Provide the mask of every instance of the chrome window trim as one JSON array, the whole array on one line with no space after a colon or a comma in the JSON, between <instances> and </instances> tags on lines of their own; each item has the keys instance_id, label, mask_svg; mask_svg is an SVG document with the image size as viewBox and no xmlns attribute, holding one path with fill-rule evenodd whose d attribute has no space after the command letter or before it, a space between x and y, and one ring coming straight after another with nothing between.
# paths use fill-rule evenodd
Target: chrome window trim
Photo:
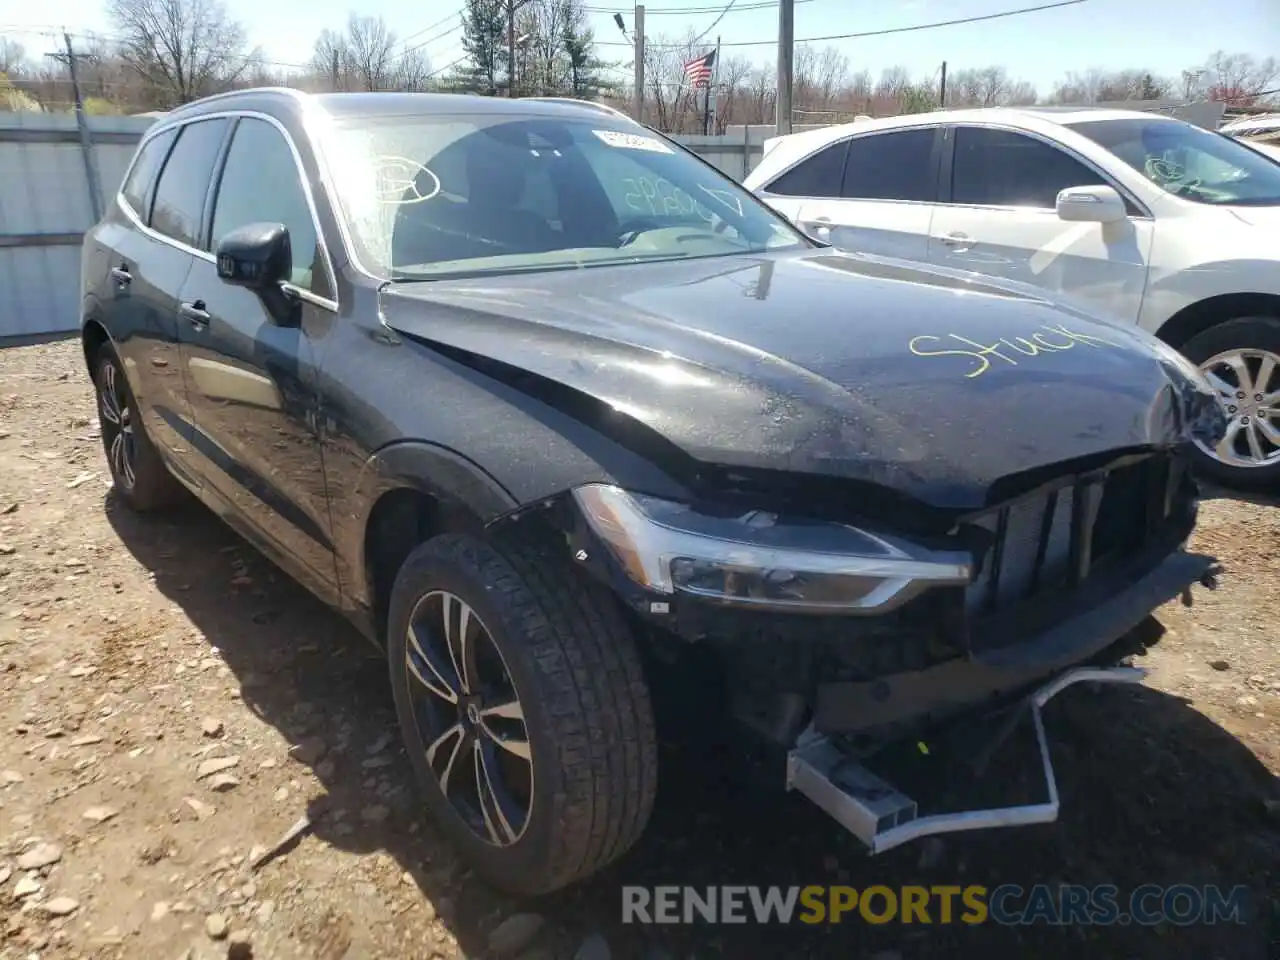
<instances>
[{"instance_id":1,"label":"chrome window trim","mask_svg":"<svg viewBox=\"0 0 1280 960\"><path fill-rule=\"evenodd\" d=\"M1141 213L1137 215L1127 214L1126 219L1132 220L1155 221L1150 207L1111 174L1073 148L1045 134L1008 123L996 121L964 121L951 124L953 133L964 127L995 129L1027 136L1064 153L1100 177L1127 201L1132 203ZM1035 211L1055 213L1055 208L960 203L938 200L938 206L1005 211ZM954 177L954 144L952 150L952 169Z\"/></svg>"},{"instance_id":2,"label":"chrome window trim","mask_svg":"<svg viewBox=\"0 0 1280 960\"><path fill-rule=\"evenodd\" d=\"M267 122L281 134L294 160L296 172L305 196L316 235L317 247L331 290L337 291L336 275L324 236L311 188L300 154L292 137L282 123L271 115L249 109L232 109L174 119L168 122L160 121L146 132L139 144L122 180L116 195L116 202L132 223L147 236L210 263L217 263L213 253L197 249L155 230L143 222L124 196L123 189L145 145L154 138L168 131L203 121L224 118L250 118ZM282 289L302 300L335 313L339 311L339 302L302 289L290 283L281 283Z\"/></svg>"},{"instance_id":3,"label":"chrome window trim","mask_svg":"<svg viewBox=\"0 0 1280 960\"><path fill-rule=\"evenodd\" d=\"M769 191L774 183L803 163L811 159L821 152L841 144L847 144L854 140L902 132L921 130L937 130L948 125L944 122L934 120L922 123L913 123L874 130L855 131L847 136L830 141L818 149L811 151L780 171L770 179L767 185L760 188L759 192L773 197L825 201L844 201L934 205L937 201L900 200L891 198L870 198L835 196L831 197L821 196L780 194Z\"/></svg>"}]
</instances>

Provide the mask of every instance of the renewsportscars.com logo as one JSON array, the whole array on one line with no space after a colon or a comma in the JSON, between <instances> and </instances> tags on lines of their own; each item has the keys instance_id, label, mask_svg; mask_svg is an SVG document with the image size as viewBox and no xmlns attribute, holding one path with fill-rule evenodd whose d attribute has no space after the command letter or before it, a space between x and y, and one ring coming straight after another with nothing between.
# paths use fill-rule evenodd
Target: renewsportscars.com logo
<instances>
[{"instance_id":1,"label":"renewsportscars.com logo","mask_svg":"<svg viewBox=\"0 0 1280 960\"><path fill-rule=\"evenodd\" d=\"M1250 897L1246 887L1141 885L1124 895L1115 885L1040 884L1025 888L1019 885L1003 885L993 888L977 885L890 886L874 885L861 889L850 886L779 886L657 887L623 886L622 891L622 923L663 924L833 924L843 922L925 924L968 924L1092 926L1173 924L1179 926L1246 922Z\"/></svg>"}]
</instances>

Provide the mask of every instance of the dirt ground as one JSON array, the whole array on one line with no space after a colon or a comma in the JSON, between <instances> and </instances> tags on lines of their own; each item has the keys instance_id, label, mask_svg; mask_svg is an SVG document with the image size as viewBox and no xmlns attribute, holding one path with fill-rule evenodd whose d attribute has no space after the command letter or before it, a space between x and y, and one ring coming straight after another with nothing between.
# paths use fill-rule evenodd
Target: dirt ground
<instances>
[{"instance_id":1,"label":"dirt ground","mask_svg":"<svg viewBox=\"0 0 1280 960\"><path fill-rule=\"evenodd\" d=\"M685 960L712 957L968 958L1185 957L1249 960L1280 956L1276 887L1280 853L1280 688L1280 510L1223 499L1207 503L1194 546L1217 554L1228 568L1220 590L1164 612L1170 634L1142 664L1152 670L1145 687L1067 692L1047 713L1065 812L1057 825L926 840L872 859L804 799L741 790L733 772L667 749L657 812L641 845L619 865L580 888L531 903L513 903L471 877L418 814L409 768L400 749L382 662L357 634L197 505L159 519L135 518L112 498L90 390L76 340L0 351L0 958L461 958ZM1245 923L1181 928L916 925L644 927L620 923L621 884L1034 884L1245 884L1252 904ZM250 862L306 814L315 821L301 839L255 869Z\"/></svg>"}]
</instances>

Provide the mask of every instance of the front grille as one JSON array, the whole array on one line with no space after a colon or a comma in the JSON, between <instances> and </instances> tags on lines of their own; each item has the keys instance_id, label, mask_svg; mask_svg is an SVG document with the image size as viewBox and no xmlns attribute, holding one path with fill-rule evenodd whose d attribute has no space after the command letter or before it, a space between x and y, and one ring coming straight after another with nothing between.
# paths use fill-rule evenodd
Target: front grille
<instances>
[{"instance_id":1,"label":"front grille","mask_svg":"<svg viewBox=\"0 0 1280 960\"><path fill-rule=\"evenodd\" d=\"M1081 584L1104 561L1120 560L1139 553L1170 527L1185 478L1180 462L1164 455L1150 455L1121 462L1109 469L1067 479L1062 485L1047 488L984 513L972 521L987 541L976 578L965 591L965 608L970 618L999 613L1043 595Z\"/></svg>"}]
</instances>

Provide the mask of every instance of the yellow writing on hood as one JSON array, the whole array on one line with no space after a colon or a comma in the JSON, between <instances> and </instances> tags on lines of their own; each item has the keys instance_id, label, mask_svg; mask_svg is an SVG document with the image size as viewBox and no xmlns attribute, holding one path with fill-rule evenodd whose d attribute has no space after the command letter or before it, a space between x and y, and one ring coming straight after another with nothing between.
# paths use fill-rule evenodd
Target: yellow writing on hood
<instances>
[{"instance_id":1,"label":"yellow writing on hood","mask_svg":"<svg viewBox=\"0 0 1280 960\"><path fill-rule=\"evenodd\" d=\"M912 338L907 346L915 356L928 357L956 356L971 359L976 365L964 376L971 379L981 376L993 366L991 357L1017 367L1019 361L1038 356L1042 353L1051 353L1069 350L1081 345L1096 349L1119 346L1119 344L1095 335L1079 333L1059 324L1042 324L1039 330L1028 337L1001 338L990 344L983 344L956 333L951 333L944 336L922 335ZM961 344L965 348L928 349L935 345L952 343Z\"/></svg>"}]
</instances>

